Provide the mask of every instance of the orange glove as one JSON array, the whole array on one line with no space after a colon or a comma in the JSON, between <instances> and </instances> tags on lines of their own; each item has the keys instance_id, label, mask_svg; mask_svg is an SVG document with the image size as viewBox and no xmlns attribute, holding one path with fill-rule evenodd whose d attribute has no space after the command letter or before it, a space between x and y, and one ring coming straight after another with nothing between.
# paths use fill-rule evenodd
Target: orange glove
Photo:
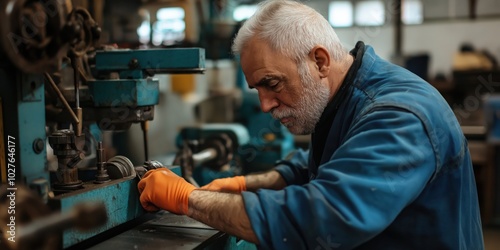
<instances>
[{"instance_id":1,"label":"orange glove","mask_svg":"<svg viewBox=\"0 0 500 250\"><path fill-rule=\"evenodd\" d=\"M214 180L208 184L200 188L204 190L217 191L224 192L237 193L241 193L242 191L246 191L246 186L245 177L243 176L235 176L237 177L232 177L217 179Z\"/></svg>"},{"instance_id":2,"label":"orange glove","mask_svg":"<svg viewBox=\"0 0 500 250\"><path fill-rule=\"evenodd\" d=\"M159 168L157 169L151 170L146 173L138 184L138 188L140 193L140 201L145 210L152 212L161 209L177 214L187 214L188 210L188 201L190 193L196 188L181 177L180 177L167 168Z\"/></svg>"}]
</instances>

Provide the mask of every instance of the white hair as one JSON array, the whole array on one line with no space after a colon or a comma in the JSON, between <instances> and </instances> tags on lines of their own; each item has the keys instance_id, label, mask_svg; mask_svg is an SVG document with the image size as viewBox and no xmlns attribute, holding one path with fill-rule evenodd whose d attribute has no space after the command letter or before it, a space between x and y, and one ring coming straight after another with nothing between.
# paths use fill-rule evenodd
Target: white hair
<instances>
[{"instance_id":1,"label":"white hair","mask_svg":"<svg viewBox=\"0 0 500 250\"><path fill-rule=\"evenodd\" d=\"M266 41L273 50L281 53L291 59L299 62L305 58L313 47L317 45L322 45L328 50L334 61L341 61L347 54L347 50L344 49L334 30L326 19L320 14L313 9L301 3L295 1L281 0L268 0L260 3L258 11L243 24L235 38L232 46L232 50L235 55L239 55L248 41L255 36Z\"/></svg>"}]
</instances>

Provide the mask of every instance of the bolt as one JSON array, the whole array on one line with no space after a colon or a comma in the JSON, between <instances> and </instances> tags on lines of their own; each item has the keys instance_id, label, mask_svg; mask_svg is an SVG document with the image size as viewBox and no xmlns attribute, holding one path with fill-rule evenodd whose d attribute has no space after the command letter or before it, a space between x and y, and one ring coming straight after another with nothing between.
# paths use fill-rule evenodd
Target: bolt
<instances>
[{"instance_id":1,"label":"bolt","mask_svg":"<svg viewBox=\"0 0 500 250\"><path fill-rule=\"evenodd\" d=\"M43 140L39 138L38 138L33 141L33 149L36 154L40 154L43 150L45 146L45 144Z\"/></svg>"},{"instance_id":2,"label":"bolt","mask_svg":"<svg viewBox=\"0 0 500 250\"><path fill-rule=\"evenodd\" d=\"M129 69L135 69L139 67L139 62L138 60L134 58L135 59L131 59L128 65L129 67Z\"/></svg>"}]
</instances>

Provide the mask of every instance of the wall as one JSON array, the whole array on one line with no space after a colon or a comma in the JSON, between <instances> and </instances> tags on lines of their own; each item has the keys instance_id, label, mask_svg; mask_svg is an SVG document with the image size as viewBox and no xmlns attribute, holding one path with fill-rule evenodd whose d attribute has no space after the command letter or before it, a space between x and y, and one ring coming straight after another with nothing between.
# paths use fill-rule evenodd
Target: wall
<instances>
[{"instance_id":1,"label":"wall","mask_svg":"<svg viewBox=\"0 0 500 250\"><path fill-rule=\"evenodd\" d=\"M423 6L424 24L404 26L403 33L403 54L410 54L424 52L430 53L431 59L429 71L431 78L438 72L449 75L452 67L453 54L457 51L462 43L467 42L473 45L479 50L488 49L500 62L500 32L498 32L500 25L500 5L498 0L483 0L477 2L477 17L495 15L496 18L470 20L466 18L468 14L468 0L422 0ZM374 27L361 27L337 28L336 32L343 43L348 49L352 48L359 39L367 44L372 45L377 53L384 58L390 60L394 50L394 29L392 24L394 9L394 0L383 0L385 3L386 25ZM303 0L304 3L313 8L327 18L330 0ZM351 0L355 2L360 0Z\"/></svg>"},{"instance_id":2,"label":"wall","mask_svg":"<svg viewBox=\"0 0 500 250\"><path fill-rule=\"evenodd\" d=\"M500 61L500 32L497 31L500 26L500 19L495 20L457 21L445 21L404 27L403 36L403 50L404 54L409 54L421 52L428 52L431 56L430 73L432 77L438 72L443 72L448 75L452 67L452 62L453 56L463 42L467 42L472 44L478 49L487 49ZM336 29L337 34L347 48L352 48L357 40L362 40L366 43L372 45L380 56L390 60L394 50L394 30L391 24L380 27L366 27L340 28Z\"/></svg>"}]
</instances>

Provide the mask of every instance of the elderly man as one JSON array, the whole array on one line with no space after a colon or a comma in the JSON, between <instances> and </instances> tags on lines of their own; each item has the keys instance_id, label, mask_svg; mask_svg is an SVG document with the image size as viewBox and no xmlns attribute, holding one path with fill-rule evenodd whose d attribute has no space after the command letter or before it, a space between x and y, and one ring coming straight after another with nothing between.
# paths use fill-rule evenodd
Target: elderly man
<instances>
[{"instance_id":1,"label":"elderly man","mask_svg":"<svg viewBox=\"0 0 500 250\"><path fill-rule=\"evenodd\" d=\"M311 8L295 1L264 1L255 15L245 22L234 41L233 51L241 56L241 64L249 86L258 90L262 110L270 113L294 134L311 134L311 145L309 151L299 151L289 159L281 161L274 170L264 173L216 180L201 189L197 189L166 169L151 171L139 184L142 205L149 211L164 209L177 214L185 214L208 225L257 244L260 248L274 249L483 249L482 232L474 176L466 140L452 111L437 91L427 83L415 75L378 57L372 48L360 42L349 52L343 48L335 32L326 20Z\"/></svg>"}]
</instances>

